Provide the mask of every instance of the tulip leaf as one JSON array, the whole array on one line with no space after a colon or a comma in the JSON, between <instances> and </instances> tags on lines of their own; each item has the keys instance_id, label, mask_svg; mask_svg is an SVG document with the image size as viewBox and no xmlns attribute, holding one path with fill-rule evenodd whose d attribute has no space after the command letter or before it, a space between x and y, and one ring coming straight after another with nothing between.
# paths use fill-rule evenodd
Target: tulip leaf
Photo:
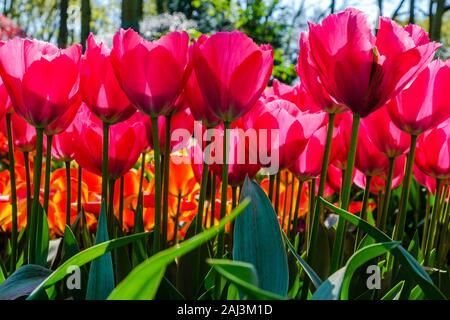
<instances>
[{"instance_id":1,"label":"tulip leaf","mask_svg":"<svg viewBox=\"0 0 450 320\"><path fill-rule=\"evenodd\" d=\"M0 300L13 300L22 297L26 296L32 292L40 283L52 273L52 271L46 268L39 265L32 264L28 264L23 266L18 269L8 278L0 285Z\"/></svg>"},{"instance_id":2,"label":"tulip leaf","mask_svg":"<svg viewBox=\"0 0 450 320\"><path fill-rule=\"evenodd\" d=\"M399 300L399 299L405 283L405 281L401 281L398 283L387 292L381 299L382 300Z\"/></svg>"},{"instance_id":3,"label":"tulip leaf","mask_svg":"<svg viewBox=\"0 0 450 320\"><path fill-rule=\"evenodd\" d=\"M169 248L154 255L133 269L131 273L121 282L117 286L107 299L114 300L140 300L153 299L156 294L163 276L168 265L177 258L197 248L217 235L229 223L245 210L249 203L249 200L244 200L237 208L233 210L231 214L222 219L219 224L191 238L176 246Z\"/></svg>"},{"instance_id":4,"label":"tulip leaf","mask_svg":"<svg viewBox=\"0 0 450 320\"><path fill-rule=\"evenodd\" d=\"M431 299L447 299L435 284L423 268L406 249L405 249L400 245L393 249L392 253L399 261L403 265L405 269L421 288L426 296ZM335 206L321 197L318 200L323 202L324 206L331 210L355 226L360 228L372 237L379 242L389 242L393 240L383 232L355 215Z\"/></svg>"},{"instance_id":5,"label":"tulip leaf","mask_svg":"<svg viewBox=\"0 0 450 320\"><path fill-rule=\"evenodd\" d=\"M115 249L145 238L150 234L148 233L140 233L124 237L107 241L84 250L67 260L54 271L32 292L28 298L29 300L38 299L40 292L62 280L67 274L68 267L75 266L80 267L103 255L105 253Z\"/></svg>"},{"instance_id":6,"label":"tulip leaf","mask_svg":"<svg viewBox=\"0 0 450 320\"><path fill-rule=\"evenodd\" d=\"M64 239L63 237L64 245L64 251L63 255L65 261L66 260L70 258L76 254L79 253L79 249L77 241L70 227L66 225L66 227L64 231Z\"/></svg>"},{"instance_id":7,"label":"tulip leaf","mask_svg":"<svg viewBox=\"0 0 450 320\"><path fill-rule=\"evenodd\" d=\"M353 275L356 271L356 270L367 262L399 246L401 242L392 241L386 242L373 244L365 247L359 250L352 255L349 259L346 264L344 277L342 282L340 299L344 300L348 300L349 296L349 291L350 285Z\"/></svg>"},{"instance_id":8,"label":"tulip leaf","mask_svg":"<svg viewBox=\"0 0 450 320\"><path fill-rule=\"evenodd\" d=\"M40 204L37 213L38 214L37 219L37 225L36 240L37 238L36 245L36 264L43 266L47 266L47 259L48 255L50 238L49 231L47 216L44 210Z\"/></svg>"},{"instance_id":9,"label":"tulip leaf","mask_svg":"<svg viewBox=\"0 0 450 320\"><path fill-rule=\"evenodd\" d=\"M259 282L256 269L252 264L239 261L234 261L223 259L208 259L208 263L221 275L228 280L238 288L240 292L244 293L249 299L270 300L280 300L285 299L284 297L262 289L259 286Z\"/></svg>"},{"instance_id":10,"label":"tulip leaf","mask_svg":"<svg viewBox=\"0 0 450 320\"><path fill-rule=\"evenodd\" d=\"M241 199L250 198L252 203L244 210L243 214L236 219L234 227L233 252L233 260L245 262L252 264L256 269L259 279L259 287L264 290L268 291L280 296L286 296L288 291L289 278L288 261L282 238L280 226L273 208L269 199L263 190L257 183L246 177L244 184L241 191Z\"/></svg>"},{"instance_id":11,"label":"tulip leaf","mask_svg":"<svg viewBox=\"0 0 450 320\"><path fill-rule=\"evenodd\" d=\"M287 237L283 230L282 235L283 233L284 240L287 245L289 250L293 255L310 279L312 284L313 284L316 289L319 288L322 283L321 279L314 270L314 269L310 267L308 263L303 259L300 256L296 251L294 247Z\"/></svg>"},{"instance_id":12,"label":"tulip leaf","mask_svg":"<svg viewBox=\"0 0 450 320\"><path fill-rule=\"evenodd\" d=\"M90 266L88 280L86 296L86 300L105 300L115 287L114 279L114 274L111 253L108 252L92 261ZM106 213L104 204L103 204L100 211L95 242L96 245L105 242L109 240L106 219Z\"/></svg>"},{"instance_id":13,"label":"tulip leaf","mask_svg":"<svg viewBox=\"0 0 450 320\"><path fill-rule=\"evenodd\" d=\"M320 287L315 291L312 297L312 300L338 300L340 295L342 283L345 274L346 268L344 267L334 273L322 283Z\"/></svg>"}]
</instances>

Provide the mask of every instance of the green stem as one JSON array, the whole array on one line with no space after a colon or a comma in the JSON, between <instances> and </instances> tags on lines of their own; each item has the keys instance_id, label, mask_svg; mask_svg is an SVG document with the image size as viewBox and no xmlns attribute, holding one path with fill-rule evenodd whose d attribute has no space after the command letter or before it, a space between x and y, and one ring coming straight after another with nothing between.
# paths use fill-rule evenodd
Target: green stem
<instances>
[{"instance_id":1,"label":"green stem","mask_svg":"<svg viewBox=\"0 0 450 320\"><path fill-rule=\"evenodd\" d=\"M232 186L232 209L234 209L236 207L237 203L237 188L236 186Z\"/></svg>"},{"instance_id":2,"label":"green stem","mask_svg":"<svg viewBox=\"0 0 450 320\"><path fill-rule=\"evenodd\" d=\"M152 116L151 119L152 126L154 154L155 177L155 221L154 232L153 251L153 255L160 251L161 227L161 172L160 155L160 151L158 131L158 116Z\"/></svg>"},{"instance_id":3,"label":"green stem","mask_svg":"<svg viewBox=\"0 0 450 320\"><path fill-rule=\"evenodd\" d=\"M297 192L296 200L295 204L294 215L292 231L292 237L295 238L296 233L297 235L298 220L299 208L300 210L301 195L304 181L301 179L299 179L299 188Z\"/></svg>"},{"instance_id":4,"label":"green stem","mask_svg":"<svg viewBox=\"0 0 450 320\"><path fill-rule=\"evenodd\" d=\"M442 226L442 230L440 236L438 252L438 267L442 269L445 265L445 259L447 255L446 249L448 241L447 242L448 227L450 219L450 202L447 202L445 210L444 219Z\"/></svg>"},{"instance_id":5,"label":"green stem","mask_svg":"<svg viewBox=\"0 0 450 320\"><path fill-rule=\"evenodd\" d=\"M80 214L82 207L82 170L81 166L78 166L77 175L77 214Z\"/></svg>"},{"instance_id":6,"label":"green stem","mask_svg":"<svg viewBox=\"0 0 450 320\"><path fill-rule=\"evenodd\" d=\"M48 213L49 199L50 185L51 163L52 155L51 157L52 144L53 136L51 135L47 135L47 145L46 156L45 167L46 165L44 184L44 203L43 208L46 213Z\"/></svg>"},{"instance_id":7,"label":"green stem","mask_svg":"<svg viewBox=\"0 0 450 320\"><path fill-rule=\"evenodd\" d=\"M274 206L275 212L277 215L278 217L279 211L279 203L280 193L281 175L281 171L278 171L276 175L276 180L275 185L276 183L275 196L275 201Z\"/></svg>"},{"instance_id":8,"label":"green stem","mask_svg":"<svg viewBox=\"0 0 450 320\"><path fill-rule=\"evenodd\" d=\"M26 180L26 196L27 202L26 200L27 210L27 218L26 233L28 237L30 235L31 213L32 198L31 193L31 179L29 161L29 152L27 151L23 152ZM26 257L28 257L28 251L29 249L27 245L26 251L27 249Z\"/></svg>"},{"instance_id":9,"label":"green stem","mask_svg":"<svg viewBox=\"0 0 450 320\"><path fill-rule=\"evenodd\" d=\"M430 191L427 190L426 193L426 204L424 220L423 233L422 232L421 249L423 253L425 249L425 244L426 242L429 225L430 215L430 195L431 195Z\"/></svg>"},{"instance_id":10,"label":"green stem","mask_svg":"<svg viewBox=\"0 0 450 320\"><path fill-rule=\"evenodd\" d=\"M209 226L210 228L214 226L215 217L216 201L215 203L216 189L216 181L217 179L215 174L212 174L211 191L211 207L210 220L210 224Z\"/></svg>"},{"instance_id":11,"label":"green stem","mask_svg":"<svg viewBox=\"0 0 450 320\"><path fill-rule=\"evenodd\" d=\"M71 174L70 169L71 161L67 161L65 162L66 174L66 226L70 227L71 223L70 221L71 205Z\"/></svg>"},{"instance_id":12,"label":"green stem","mask_svg":"<svg viewBox=\"0 0 450 320\"><path fill-rule=\"evenodd\" d=\"M222 150L223 154L222 177L221 184L222 182L221 191L220 221L224 218L226 214L227 202L228 178L228 149L230 121L224 121L224 125L223 146ZM217 259L222 259L224 252L224 235L225 231L223 229L218 236L218 240L216 256ZM215 284L215 295L218 299L220 295L220 276L216 275Z\"/></svg>"},{"instance_id":13,"label":"green stem","mask_svg":"<svg viewBox=\"0 0 450 320\"><path fill-rule=\"evenodd\" d=\"M112 238L115 233L114 232L114 193L115 180L111 178L108 182L109 189L108 194L108 207L107 205L108 218L107 220L109 221L108 226L109 224L108 232L111 236Z\"/></svg>"},{"instance_id":14,"label":"green stem","mask_svg":"<svg viewBox=\"0 0 450 320\"><path fill-rule=\"evenodd\" d=\"M175 219L174 226L174 243L175 245L178 244L178 229L179 217L181 205L181 200L182 202L181 195L181 190L178 191L177 200L177 206Z\"/></svg>"},{"instance_id":15,"label":"green stem","mask_svg":"<svg viewBox=\"0 0 450 320\"><path fill-rule=\"evenodd\" d=\"M283 211L281 223L281 227L284 231L285 224L285 222L287 207L287 194L288 188L289 182L288 184L289 178L289 173L287 170L285 173L285 187L284 196L283 207Z\"/></svg>"},{"instance_id":16,"label":"green stem","mask_svg":"<svg viewBox=\"0 0 450 320\"><path fill-rule=\"evenodd\" d=\"M205 201L207 190L208 175L209 165L208 167L209 160L208 156L209 154L208 145L209 147L210 134L210 130L207 130L206 145L203 155L202 173L200 191L198 204L196 224L195 227L195 235L200 233L203 219ZM214 198L214 194L210 197Z\"/></svg>"},{"instance_id":17,"label":"green stem","mask_svg":"<svg viewBox=\"0 0 450 320\"><path fill-rule=\"evenodd\" d=\"M366 184L363 197L361 212L360 211L360 216L363 220L367 220L367 209L370 192L370 188L372 177L372 176L367 175L366 178ZM355 240L355 244L354 251L356 251L360 242L361 241L363 232L360 228L357 228L357 232Z\"/></svg>"},{"instance_id":18,"label":"green stem","mask_svg":"<svg viewBox=\"0 0 450 320\"><path fill-rule=\"evenodd\" d=\"M123 222L124 204L124 179L123 175L120 179L119 202L119 224L122 231L124 230L123 226Z\"/></svg>"},{"instance_id":19,"label":"green stem","mask_svg":"<svg viewBox=\"0 0 450 320\"><path fill-rule=\"evenodd\" d=\"M273 195L275 179L275 175L269 175L269 185L268 196L271 202L273 201Z\"/></svg>"},{"instance_id":20,"label":"green stem","mask_svg":"<svg viewBox=\"0 0 450 320\"><path fill-rule=\"evenodd\" d=\"M388 160L388 172L385 184L385 189L384 196L383 205L381 213L380 229L385 232L386 230L387 220L389 209L392 183L394 171L395 159L394 157L390 157Z\"/></svg>"},{"instance_id":21,"label":"green stem","mask_svg":"<svg viewBox=\"0 0 450 320\"><path fill-rule=\"evenodd\" d=\"M170 141L171 119L171 114L165 116L165 121L166 124L165 129L165 142L163 158L163 202L162 225L162 247L163 249L167 247L168 221L168 212L169 180L169 172L170 168L169 164L170 160Z\"/></svg>"},{"instance_id":22,"label":"green stem","mask_svg":"<svg viewBox=\"0 0 450 320\"><path fill-rule=\"evenodd\" d=\"M13 141L12 130L11 117L11 113L7 113L6 116L7 133L8 145L9 169L10 178L11 196L12 221L11 234L11 248L10 269L10 273L14 272L16 268L17 256L18 227L17 206L16 184L15 171L14 146Z\"/></svg>"},{"instance_id":23,"label":"green stem","mask_svg":"<svg viewBox=\"0 0 450 320\"><path fill-rule=\"evenodd\" d=\"M294 201L294 194L295 180L295 176L296 175L292 174L292 181L291 186L290 201L289 208L288 221L286 233L288 236L291 232L292 222L293 216L292 218L293 213Z\"/></svg>"},{"instance_id":24,"label":"green stem","mask_svg":"<svg viewBox=\"0 0 450 320\"><path fill-rule=\"evenodd\" d=\"M409 196L411 183L412 179L412 172L417 139L417 135L411 135L411 141L410 150L408 155L407 160L403 182L400 204L399 212L398 212L394 231L393 235L393 239L397 241L401 241L403 239L406 220L406 213L408 205Z\"/></svg>"},{"instance_id":25,"label":"green stem","mask_svg":"<svg viewBox=\"0 0 450 320\"><path fill-rule=\"evenodd\" d=\"M108 165L109 159L109 130L110 124L106 122L103 122L103 135L102 158L102 190L101 203L106 206L105 209L107 213L107 205L106 207L108 196L108 178L109 172L108 168L109 164ZM109 230L111 230L111 226L109 226Z\"/></svg>"},{"instance_id":26,"label":"green stem","mask_svg":"<svg viewBox=\"0 0 450 320\"><path fill-rule=\"evenodd\" d=\"M34 264L36 259L36 229L38 212L40 203L39 202L41 177L42 161L43 133L43 128L36 128L36 153L34 161L33 188L34 189L31 216L30 234L29 241L29 263Z\"/></svg>"},{"instance_id":27,"label":"green stem","mask_svg":"<svg viewBox=\"0 0 450 320\"><path fill-rule=\"evenodd\" d=\"M424 254L425 254L425 265L428 265L429 261L430 254L433 247L434 239L439 218L439 207L441 192L441 181L440 179L436 179L436 192L435 201L433 206L432 215L426 242Z\"/></svg>"},{"instance_id":28,"label":"green stem","mask_svg":"<svg viewBox=\"0 0 450 320\"><path fill-rule=\"evenodd\" d=\"M343 210L347 210L349 205L350 199L350 193L352 184L352 180L355 158L357 142L358 130L359 130L360 116L356 114L353 114L352 128L350 145L349 150L342 192L341 207ZM338 224L337 228L335 241L332 254L331 267L331 274L338 270L341 264L344 238L346 227L346 221L343 219L338 219Z\"/></svg>"}]
</instances>

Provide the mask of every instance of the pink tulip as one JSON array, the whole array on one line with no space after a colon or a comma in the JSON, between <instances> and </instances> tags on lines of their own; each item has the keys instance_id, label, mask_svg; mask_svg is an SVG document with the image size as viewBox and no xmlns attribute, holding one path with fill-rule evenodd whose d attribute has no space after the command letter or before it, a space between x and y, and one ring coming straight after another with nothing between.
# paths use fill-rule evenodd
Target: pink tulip
<instances>
[{"instance_id":1,"label":"pink tulip","mask_svg":"<svg viewBox=\"0 0 450 320\"><path fill-rule=\"evenodd\" d=\"M54 136L52 144L52 150L51 154L53 159L60 162L66 162L74 160L74 157L77 143L76 142L78 134L77 128L75 123L72 123L65 131L61 133ZM74 119L74 121L81 121L81 119Z\"/></svg>"},{"instance_id":2,"label":"pink tulip","mask_svg":"<svg viewBox=\"0 0 450 320\"><path fill-rule=\"evenodd\" d=\"M0 120L7 113L12 113L13 111L11 100L9 97L7 90L3 82L0 77Z\"/></svg>"},{"instance_id":3,"label":"pink tulip","mask_svg":"<svg viewBox=\"0 0 450 320\"><path fill-rule=\"evenodd\" d=\"M90 34L87 40L87 48L81 64L81 92L83 100L96 116L104 122L112 124L123 121L129 118L136 110L120 87L113 70L111 60L110 51L103 43L97 44L92 34Z\"/></svg>"},{"instance_id":4,"label":"pink tulip","mask_svg":"<svg viewBox=\"0 0 450 320\"><path fill-rule=\"evenodd\" d=\"M427 175L436 179L450 179L450 121L446 121L434 129L432 129L419 136L417 143L417 148L415 158L415 163L418 168Z\"/></svg>"},{"instance_id":5,"label":"pink tulip","mask_svg":"<svg viewBox=\"0 0 450 320\"><path fill-rule=\"evenodd\" d=\"M125 121L115 124L110 127L109 136L110 146L108 154L108 173L110 178L114 180L122 176L132 168L138 159L146 144L145 137L145 128L142 122L135 115ZM80 120L79 133L76 138L75 159L83 169L100 176L102 175L102 148L103 134L101 121L92 113L84 110L85 114Z\"/></svg>"},{"instance_id":6,"label":"pink tulip","mask_svg":"<svg viewBox=\"0 0 450 320\"><path fill-rule=\"evenodd\" d=\"M364 117L382 106L390 99L399 93L431 60L439 45L429 40L424 31L418 27L402 27L389 18L380 17L379 29L376 37L372 34L365 15L356 9L350 8L342 12L330 15L323 20L322 24L309 24L309 34L310 58L306 62L311 63L325 89L336 102L348 106L355 114Z\"/></svg>"},{"instance_id":7,"label":"pink tulip","mask_svg":"<svg viewBox=\"0 0 450 320\"><path fill-rule=\"evenodd\" d=\"M414 164L413 171L414 177L419 184L425 187L430 193L435 194L436 190L436 179L433 178L427 175L423 172L415 165Z\"/></svg>"},{"instance_id":8,"label":"pink tulip","mask_svg":"<svg viewBox=\"0 0 450 320\"><path fill-rule=\"evenodd\" d=\"M224 121L232 121L242 116L253 107L266 87L272 71L273 61L273 52L271 47L267 45L258 46L247 36L243 32L234 31L232 32L218 32L208 38L194 42L192 62L198 84L206 103L215 116Z\"/></svg>"},{"instance_id":9,"label":"pink tulip","mask_svg":"<svg viewBox=\"0 0 450 320\"><path fill-rule=\"evenodd\" d=\"M409 150L410 140L410 136L397 127L390 118L386 107L384 106L360 121L365 129L365 133L367 134L374 146L388 157L396 157L405 153Z\"/></svg>"},{"instance_id":10,"label":"pink tulip","mask_svg":"<svg viewBox=\"0 0 450 320\"><path fill-rule=\"evenodd\" d=\"M188 63L188 49L189 37L186 32L172 32L165 35L158 40L152 42L144 39L132 29L125 30L121 29L114 37L111 53L112 63L118 80L123 90L131 101L139 110L148 115L153 116L166 115L173 111L175 101L181 93L188 79L191 69Z\"/></svg>"},{"instance_id":11,"label":"pink tulip","mask_svg":"<svg viewBox=\"0 0 450 320\"><path fill-rule=\"evenodd\" d=\"M15 113L11 113L12 132L14 147L21 152L30 152L34 150L36 145L36 131L33 126L32 126ZM6 137L6 125L4 120L0 125L1 131Z\"/></svg>"},{"instance_id":12,"label":"pink tulip","mask_svg":"<svg viewBox=\"0 0 450 320\"><path fill-rule=\"evenodd\" d=\"M35 127L44 128L60 118L78 100L79 76L79 68L81 53L81 46L77 44L65 49L59 49L49 43L33 40L16 38L0 44L0 73L12 102L15 112Z\"/></svg>"},{"instance_id":13,"label":"pink tulip","mask_svg":"<svg viewBox=\"0 0 450 320\"><path fill-rule=\"evenodd\" d=\"M410 134L417 135L435 126L448 119L450 115L450 98L448 94L447 89L450 84L450 61L444 62L440 60L435 60L418 75L416 79L395 98L388 103L388 111L395 125L404 131Z\"/></svg>"}]
</instances>

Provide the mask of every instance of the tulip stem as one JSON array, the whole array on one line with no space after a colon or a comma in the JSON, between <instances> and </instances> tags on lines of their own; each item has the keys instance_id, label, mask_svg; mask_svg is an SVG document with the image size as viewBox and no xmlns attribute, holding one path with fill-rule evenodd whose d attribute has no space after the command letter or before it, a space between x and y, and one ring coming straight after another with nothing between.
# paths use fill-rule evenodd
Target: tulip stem
<instances>
[{"instance_id":1,"label":"tulip stem","mask_svg":"<svg viewBox=\"0 0 450 320\"><path fill-rule=\"evenodd\" d=\"M122 233L123 231L123 222L124 204L124 176L120 177L120 187L119 194L120 192L119 199L119 223Z\"/></svg>"},{"instance_id":2,"label":"tulip stem","mask_svg":"<svg viewBox=\"0 0 450 320\"><path fill-rule=\"evenodd\" d=\"M281 177L281 171L278 171L276 175L275 190L275 199L274 206L275 212L277 215L278 217L279 211L279 205L280 195Z\"/></svg>"},{"instance_id":3,"label":"tulip stem","mask_svg":"<svg viewBox=\"0 0 450 320\"><path fill-rule=\"evenodd\" d=\"M71 161L67 161L65 162L66 176L66 227L71 225L70 219L71 207L71 174L70 169Z\"/></svg>"},{"instance_id":4,"label":"tulip stem","mask_svg":"<svg viewBox=\"0 0 450 320\"><path fill-rule=\"evenodd\" d=\"M290 233L292 222L291 224L292 220L294 202L294 198L295 180L295 176L296 175L292 174L292 178L291 187L290 197L289 210L287 227L286 234L289 235Z\"/></svg>"},{"instance_id":5,"label":"tulip stem","mask_svg":"<svg viewBox=\"0 0 450 320\"><path fill-rule=\"evenodd\" d=\"M363 197L362 205L360 215L361 219L366 220L367 220L367 209L370 192L370 188L371 184L372 176L368 175L366 177L366 184L364 192ZM354 251L356 251L360 242L361 241L363 232L360 228L357 228L357 231L355 241Z\"/></svg>"},{"instance_id":6,"label":"tulip stem","mask_svg":"<svg viewBox=\"0 0 450 320\"><path fill-rule=\"evenodd\" d=\"M379 226L381 230L385 232L387 224L387 220L389 209L391 193L392 182L394 173L395 158L393 157L389 157L388 162L388 172L385 184L385 188L383 204L381 214L380 224Z\"/></svg>"},{"instance_id":7,"label":"tulip stem","mask_svg":"<svg viewBox=\"0 0 450 320\"><path fill-rule=\"evenodd\" d=\"M77 176L77 214L80 214L82 206L82 167L78 165Z\"/></svg>"},{"instance_id":8,"label":"tulip stem","mask_svg":"<svg viewBox=\"0 0 450 320\"><path fill-rule=\"evenodd\" d=\"M155 216L153 248L153 255L160 251L161 229L161 172L160 153L160 149L158 131L158 116L152 116L151 118L153 139L154 154L154 158L155 176L154 175L155 183Z\"/></svg>"},{"instance_id":9,"label":"tulip stem","mask_svg":"<svg viewBox=\"0 0 450 320\"><path fill-rule=\"evenodd\" d=\"M355 158L357 142L357 139L360 121L360 116L356 114L353 114L352 127L351 138L347 161L347 165L343 184L341 202L341 207L343 210L347 210L349 205L350 200L350 196ZM338 224L337 228L335 241L332 254L331 267L331 273L333 273L339 269L341 263L345 232L346 228L346 221L343 219L338 219Z\"/></svg>"},{"instance_id":10,"label":"tulip stem","mask_svg":"<svg viewBox=\"0 0 450 320\"><path fill-rule=\"evenodd\" d=\"M215 174L212 174L211 177L211 205L210 222L209 226L210 228L214 226L215 218L215 213L216 205L215 207L216 201L215 203L216 189L216 181L217 179Z\"/></svg>"},{"instance_id":11,"label":"tulip stem","mask_svg":"<svg viewBox=\"0 0 450 320\"><path fill-rule=\"evenodd\" d=\"M163 160L163 203L162 226L162 249L166 248L167 244L168 224L168 209L169 203L168 205L169 187L169 172L170 168L169 164L170 160L170 144L171 138L170 140L171 122L171 114L165 116L165 138L164 153L162 158Z\"/></svg>"},{"instance_id":12,"label":"tulip stem","mask_svg":"<svg viewBox=\"0 0 450 320\"><path fill-rule=\"evenodd\" d=\"M443 268L445 264L445 259L447 255L447 248L448 240L447 242L448 234L448 227L450 219L450 203L448 202L447 202L443 213L444 213L442 228L440 236L438 252L437 258L438 264L438 268Z\"/></svg>"},{"instance_id":13,"label":"tulip stem","mask_svg":"<svg viewBox=\"0 0 450 320\"><path fill-rule=\"evenodd\" d=\"M223 154L222 177L221 184L222 182L221 191L220 221L226 216L227 203L228 175L228 147L229 135L230 121L224 121L224 125L223 146L222 150ZM222 259L224 252L224 229L218 234L218 241L216 255L216 259ZM220 281L221 277L216 274L215 283L215 297L218 298L220 297Z\"/></svg>"},{"instance_id":14,"label":"tulip stem","mask_svg":"<svg viewBox=\"0 0 450 320\"><path fill-rule=\"evenodd\" d=\"M27 202L26 200L27 208L27 218L26 233L29 237L30 233L31 213L31 205L32 201L31 194L31 179L29 163L29 153L30 152L27 151L23 152L24 160L25 171L26 181L26 196ZM27 253L29 249L27 247ZM28 253L27 256L28 258Z\"/></svg>"},{"instance_id":15,"label":"tulip stem","mask_svg":"<svg viewBox=\"0 0 450 320\"><path fill-rule=\"evenodd\" d=\"M109 154L108 149L109 151L109 130L110 124L106 122L103 122L103 135L102 158L102 192L101 201L102 205L107 205L107 201L108 197L108 170ZM109 226L108 230L111 230L111 226ZM106 207L105 209L107 213L107 206Z\"/></svg>"},{"instance_id":16,"label":"tulip stem","mask_svg":"<svg viewBox=\"0 0 450 320\"><path fill-rule=\"evenodd\" d=\"M51 163L52 155L51 157L52 145L53 135L48 135L46 136L47 140L47 144L46 155L45 165L46 169L45 168L44 189L44 204L43 206L44 212L48 213L49 199L50 185Z\"/></svg>"},{"instance_id":17,"label":"tulip stem","mask_svg":"<svg viewBox=\"0 0 450 320\"><path fill-rule=\"evenodd\" d=\"M287 211L287 195L289 184L289 173L287 170L285 173L285 181L284 186L285 186L284 190L283 209L281 224L281 227L284 231L286 215Z\"/></svg>"},{"instance_id":18,"label":"tulip stem","mask_svg":"<svg viewBox=\"0 0 450 320\"><path fill-rule=\"evenodd\" d=\"M8 145L9 169L10 177L11 199L12 218L11 237L11 248L10 269L10 273L14 272L16 268L17 256L17 248L18 228L17 205L16 185L15 170L14 148L13 141L12 130L11 117L11 113L7 113L6 116L7 133Z\"/></svg>"},{"instance_id":19,"label":"tulip stem","mask_svg":"<svg viewBox=\"0 0 450 320\"><path fill-rule=\"evenodd\" d=\"M114 233L114 194L115 180L111 178L108 182L109 186L108 197L108 205L107 205L109 225L108 233L113 237Z\"/></svg>"},{"instance_id":20,"label":"tulip stem","mask_svg":"<svg viewBox=\"0 0 450 320\"><path fill-rule=\"evenodd\" d=\"M269 184L268 197L272 203L273 199L274 184L275 180L275 175L271 174L273 175L269 175Z\"/></svg>"},{"instance_id":21,"label":"tulip stem","mask_svg":"<svg viewBox=\"0 0 450 320\"><path fill-rule=\"evenodd\" d=\"M138 192L138 196L136 210L134 218L134 231L135 233L142 232L144 231L143 214L143 183L145 174L146 152L141 153L141 168L139 184Z\"/></svg>"},{"instance_id":22,"label":"tulip stem","mask_svg":"<svg viewBox=\"0 0 450 320\"><path fill-rule=\"evenodd\" d=\"M410 150L407 157L407 161L405 171L405 176L404 176L402 189L400 201L400 207L398 212L394 231L393 235L393 239L397 241L401 241L403 239L406 220L406 213L408 205L409 196L411 183L412 179L412 172L415 153L417 137L416 135L411 135L411 141Z\"/></svg>"},{"instance_id":23,"label":"tulip stem","mask_svg":"<svg viewBox=\"0 0 450 320\"><path fill-rule=\"evenodd\" d=\"M295 235L297 234L298 222L298 215L300 207L301 197L302 190L304 181L305 180L299 179L299 184L296 199L294 213L293 224L292 231L292 235L295 239ZM307 239L307 236L304 238Z\"/></svg>"},{"instance_id":24,"label":"tulip stem","mask_svg":"<svg viewBox=\"0 0 450 320\"><path fill-rule=\"evenodd\" d=\"M328 113L328 121L327 134L322 164L320 180L319 182L318 197L322 197L324 192L327 173L332 142L334 126L335 114L333 113ZM320 220L321 202L318 200L314 206L314 210L307 213L312 214L310 230L308 237L305 241L307 242L307 260L310 265L314 261L315 257L315 250L317 243L317 237ZM307 297L307 291L309 287L310 282L308 277L305 278L303 289L304 293Z\"/></svg>"},{"instance_id":25,"label":"tulip stem","mask_svg":"<svg viewBox=\"0 0 450 320\"><path fill-rule=\"evenodd\" d=\"M177 200L177 204L175 220L174 225L174 243L175 245L178 244L178 231L179 217L181 205L182 198L181 197L181 190L178 191Z\"/></svg>"},{"instance_id":26,"label":"tulip stem","mask_svg":"<svg viewBox=\"0 0 450 320\"><path fill-rule=\"evenodd\" d=\"M435 234L436 234L436 230L440 215L440 206L441 188L442 182L441 184L441 179L436 179L436 192L435 199L432 211L431 222L429 226L429 230L427 236L424 253L425 255L425 259L424 261L425 265L428 265L431 251L433 247Z\"/></svg>"},{"instance_id":27,"label":"tulip stem","mask_svg":"<svg viewBox=\"0 0 450 320\"><path fill-rule=\"evenodd\" d=\"M36 229L37 219L39 208L40 187L41 177L42 158L43 136L43 128L36 128L36 153L34 161L33 178L33 190L34 188L31 216L30 234L29 241L29 263L34 264L36 257Z\"/></svg>"}]
</instances>

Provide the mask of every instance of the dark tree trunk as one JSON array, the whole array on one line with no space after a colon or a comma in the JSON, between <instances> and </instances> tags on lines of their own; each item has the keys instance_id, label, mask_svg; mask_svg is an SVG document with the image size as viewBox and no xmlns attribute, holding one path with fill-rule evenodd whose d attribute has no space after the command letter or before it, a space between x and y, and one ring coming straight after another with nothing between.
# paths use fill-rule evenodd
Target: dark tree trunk
<instances>
[{"instance_id":1,"label":"dark tree trunk","mask_svg":"<svg viewBox=\"0 0 450 320\"><path fill-rule=\"evenodd\" d=\"M84 51L86 48L86 41L89 35L90 31L91 11L91 7L90 0L82 0L81 5L81 43Z\"/></svg>"},{"instance_id":2,"label":"dark tree trunk","mask_svg":"<svg viewBox=\"0 0 450 320\"><path fill-rule=\"evenodd\" d=\"M156 0L156 5L157 13L160 14L161 14L167 11L168 10L166 1L164 0Z\"/></svg>"},{"instance_id":3,"label":"dark tree trunk","mask_svg":"<svg viewBox=\"0 0 450 320\"><path fill-rule=\"evenodd\" d=\"M60 22L59 26L58 43L59 48L63 48L67 47L68 37L68 29L67 25L68 15L68 0L60 0Z\"/></svg>"},{"instance_id":4,"label":"dark tree trunk","mask_svg":"<svg viewBox=\"0 0 450 320\"><path fill-rule=\"evenodd\" d=\"M415 22L415 0L410 0L409 9L409 22L410 24L414 24Z\"/></svg>"},{"instance_id":5,"label":"dark tree trunk","mask_svg":"<svg viewBox=\"0 0 450 320\"><path fill-rule=\"evenodd\" d=\"M383 16L383 0L378 0L377 3L378 1L379 15L382 16Z\"/></svg>"},{"instance_id":6,"label":"dark tree trunk","mask_svg":"<svg viewBox=\"0 0 450 320\"><path fill-rule=\"evenodd\" d=\"M429 22L428 33L431 35L432 30L433 26L433 14L434 0L430 0L429 3L429 13L428 11L429 17Z\"/></svg>"},{"instance_id":7,"label":"dark tree trunk","mask_svg":"<svg viewBox=\"0 0 450 320\"><path fill-rule=\"evenodd\" d=\"M333 13L335 12L335 0L331 0L330 7L330 12Z\"/></svg>"},{"instance_id":8,"label":"dark tree trunk","mask_svg":"<svg viewBox=\"0 0 450 320\"><path fill-rule=\"evenodd\" d=\"M445 6L445 0L435 0L436 4L436 8L433 17L432 30L431 28L430 36L431 40L438 41L440 41L441 36L442 20L444 14L446 9Z\"/></svg>"},{"instance_id":9,"label":"dark tree trunk","mask_svg":"<svg viewBox=\"0 0 450 320\"><path fill-rule=\"evenodd\" d=\"M142 7L143 3L142 0L122 0L122 17L121 27L125 29L131 28L138 32L139 32L139 22L142 16Z\"/></svg>"}]
</instances>

